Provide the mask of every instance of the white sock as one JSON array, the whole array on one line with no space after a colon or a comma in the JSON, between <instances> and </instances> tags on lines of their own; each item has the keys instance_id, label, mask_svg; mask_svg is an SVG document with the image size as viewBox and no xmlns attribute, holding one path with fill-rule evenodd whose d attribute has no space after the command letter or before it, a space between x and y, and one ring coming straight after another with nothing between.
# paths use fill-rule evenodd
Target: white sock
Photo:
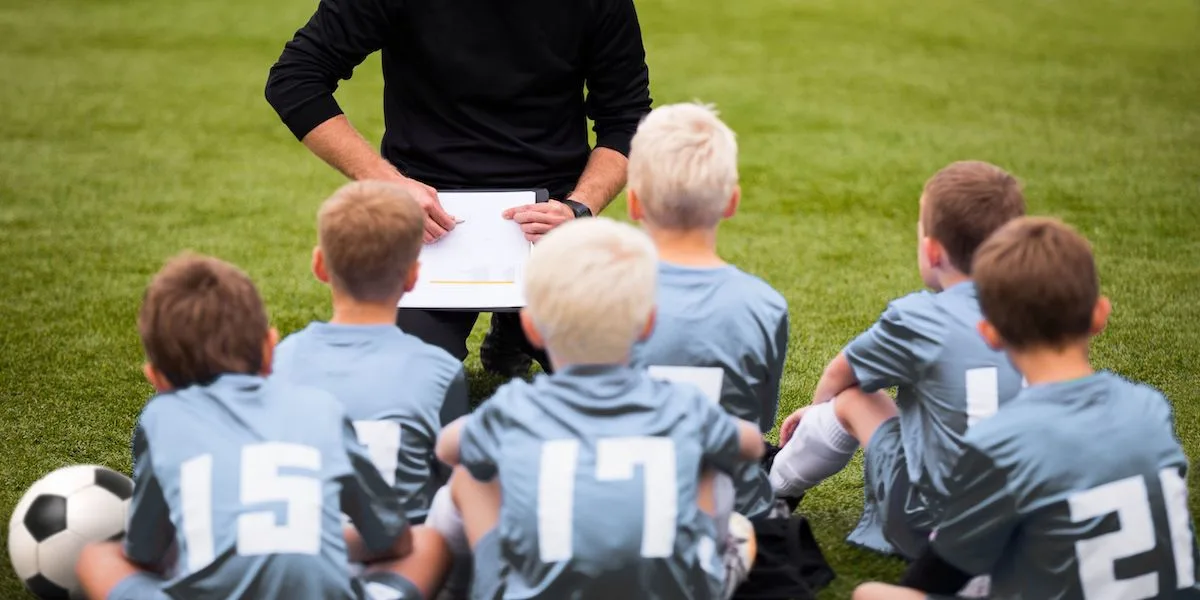
<instances>
[{"instance_id":1,"label":"white sock","mask_svg":"<svg viewBox=\"0 0 1200 600\"><path fill-rule=\"evenodd\" d=\"M452 566L443 588L443 598L466 598L469 591L472 573L473 557L461 515L451 497L449 485L444 485L436 492L425 520L425 525L434 529L445 539L452 555Z\"/></svg>"},{"instance_id":2,"label":"white sock","mask_svg":"<svg viewBox=\"0 0 1200 600\"><path fill-rule=\"evenodd\" d=\"M769 477L771 484L777 495L784 497L796 497L839 471L847 465L858 446L857 440L842 428L834 410L836 400L814 406L807 411L789 442L776 455Z\"/></svg>"}]
</instances>

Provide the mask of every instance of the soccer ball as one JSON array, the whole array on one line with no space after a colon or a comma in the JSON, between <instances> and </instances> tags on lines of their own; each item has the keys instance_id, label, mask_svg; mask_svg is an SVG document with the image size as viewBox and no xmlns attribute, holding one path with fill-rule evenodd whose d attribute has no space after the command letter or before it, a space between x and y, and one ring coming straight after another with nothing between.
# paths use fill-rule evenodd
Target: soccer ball
<instances>
[{"instance_id":1,"label":"soccer ball","mask_svg":"<svg viewBox=\"0 0 1200 600\"><path fill-rule=\"evenodd\" d=\"M753 566L757 556L757 540L752 522L747 517L735 512L730 515L728 526L729 530L729 536L736 548L739 561L745 573L749 573Z\"/></svg>"},{"instance_id":2,"label":"soccer ball","mask_svg":"<svg viewBox=\"0 0 1200 600\"><path fill-rule=\"evenodd\" d=\"M36 482L19 501L11 517L9 526L8 551L15 572L33 594L43 599L74 598L82 597L75 575L75 564L85 543L121 538L124 534L129 501L133 493L133 481L126 476L102 466L76 465L55 470Z\"/></svg>"}]
</instances>

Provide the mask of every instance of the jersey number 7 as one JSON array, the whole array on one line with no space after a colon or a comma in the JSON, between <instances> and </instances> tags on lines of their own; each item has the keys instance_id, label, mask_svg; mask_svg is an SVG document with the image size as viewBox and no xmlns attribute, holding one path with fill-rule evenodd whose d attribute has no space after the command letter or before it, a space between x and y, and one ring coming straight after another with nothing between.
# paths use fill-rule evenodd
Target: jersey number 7
<instances>
[{"instance_id":1,"label":"jersey number 7","mask_svg":"<svg viewBox=\"0 0 1200 600\"><path fill-rule=\"evenodd\" d=\"M643 466L643 527L641 554L647 558L661 558L673 555L676 534L677 492L675 445L671 439L656 437L623 437L597 440L595 476L597 481L619 481L633 478L636 465ZM541 561L556 562L570 559L573 555L574 490L580 442L574 439L550 440L541 446L538 492L538 537Z\"/></svg>"}]
</instances>

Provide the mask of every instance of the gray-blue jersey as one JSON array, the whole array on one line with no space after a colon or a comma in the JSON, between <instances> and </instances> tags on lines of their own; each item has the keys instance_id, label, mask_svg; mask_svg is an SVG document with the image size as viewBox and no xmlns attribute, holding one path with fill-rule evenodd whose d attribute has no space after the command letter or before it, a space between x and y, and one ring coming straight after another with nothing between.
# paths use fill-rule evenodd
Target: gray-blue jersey
<instances>
[{"instance_id":1,"label":"gray-blue jersey","mask_svg":"<svg viewBox=\"0 0 1200 600\"><path fill-rule=\"evenodd\" d=\"M896 386L901 437L911 480L926 497L931 491L937 497L945 493L945 480L962 451L962 437L969 426L992 415L1021 390L1022 378L1005 355L988 347L976 329L982 318L973 282L964 282L938 293L920 292L892 301L876 324L845 347L845 354L862 389L869 392Z\"/></svg>"},{"instance_id":2,"label":"gray-blue jersey","mask_svg":"<svg viewBox=\"0 0 1200 600\"><path fill-rule=\"evenodd\" d=\"M659 263L656 324L651 338L634 348L633 363L638 367L664 366L720 367L724 372L720 402L725 410L742 419L758 424L764 433L774 428L788 342L788 310L786 300L765 282L734 267L697 268ZM770 510L773 493L766 473L757 463L747 463L733 475L738 490L734 509L752 519Z\"/></svg>"},{"instance_id":3,"label":"gray-blue jersey","mask_svg":"<svg viewBox=\"0 0 1200 600\"><path fill-rule=\"evenodd\" d=\"M398 497L374 468L338 401L326 392L246 375L225 375L209 386L195 386L153 397L140 414L133 440L135 492L131 502L125 552L135 563L160 564L174 541L179 549L177 570L163 590L173 598L242 598L347 599L364 597L359 583L351 579L342 528L342 512L351 516L371 551L386 551L407 526Z\"/></svg>"},{"instance_id":4,"label":"gray-blue jersey","mask_svg":"<svg viewBox=\"0 0 1200 600\"><path fill-rule=\"evenodd\" d=\"M443 425L468 412L468 392L462 364L442 349L429 345L391 325L344 325L316 322L289 336L277 347L273 367L273 377L320 388L331 393L344 403L347 416L353 421L359 437L386 480L394 486L403 500L406 514L415 521L423 521L435 492L444 482L446 472L440 467L434 454L435 443Z\"/></svg>"},{"instance_id":5,"label":"gray-blue jersey","mask_svg":"<svg viewBox=\"0 0 1200 600\"><path fill-rule=\"evenodd\" d=\"M740 460L737 422L693 387L654 380L644 371L625 367L567 367L551 376L540 376L531 384L517 379L503 387L468 418L462 432L461 461L477 479L490 480L498 475L504 500L499 525L501 556L506 568L505 597L565 600L629 598L711 598L718 594L725 575L716 551L714 520L696 507L700 470L710 467L729 473Z\"/></svg>"},{"instance_id":6,"label":"gray-blue jersey","mask_svg":"<svg viewBox=\"0 0 1200 600\"><path fill-rule=\"evenodd\" d=\"M991 419L971 429L966 436L966 449L948 482L950 495L932 545L939 555L968 573L991 573L993 597L1075 600L1154 598L1200 598L1200 588L1196 586L1198 553L1187 501L1186 458L1176 438L1169 402L1157 391L1104 372L1077 380L1028 388Z\"/></svg>"}]
</instances>

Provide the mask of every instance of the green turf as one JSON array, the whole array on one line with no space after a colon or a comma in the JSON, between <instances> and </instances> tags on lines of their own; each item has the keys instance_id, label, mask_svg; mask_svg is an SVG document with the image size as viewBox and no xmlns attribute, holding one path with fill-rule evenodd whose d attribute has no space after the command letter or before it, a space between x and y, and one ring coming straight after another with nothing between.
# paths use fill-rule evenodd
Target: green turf
<instances>
[{"instance_id":1,"label":"green turf","mask_svg":"<svg viewBox=\"0 0 1200 600\"><path fill-rule=\"evenodd\" d=\"M656 101L704 100L717 103L742 142L743 212L722 231L721 250L728 259L767 279L789 298L793 328L782 408L804 405L824 362L877 315L887 300L916 288L914 226L920 185L930 173L951 160L976 157L1005 165L1025 180L1032 211L1065 217L1091 237L1099 254L1104 286L1116 306L1110 329L1096 344L1097 364L1160 387L1176 402L1179 433L1193 457L1199 449L1200 323L1200 14L1193 0L1010 0L640 0ZM324 290L307 275L315 207L342 180L297 144L261 98L266 69L314 3L277 0L165 3L146 0L6 0L0 8L0 277L0 429L4 459L0 464L0 514L6 516L22 491L43 473L65 464L87 462L128 468L128 430L150 390L141 380L134 318L143 285L165 258L184 248L216 254L243 266L259 282L277 325L285 333L326 314ZM897 563L847 548L841 541L860 509L861 471L850 470L812 492L805 506L840 577L823 597L845 598L856 581L897 575ZM382 128L378 58L371 58L338 95L353 119L372 140ZM15 597L19 583L0 567L0 597ZM478 396L496 382L473 386ZM1193 477L1192 508L1200 508Z\"/></svg>"}]
</instances>

